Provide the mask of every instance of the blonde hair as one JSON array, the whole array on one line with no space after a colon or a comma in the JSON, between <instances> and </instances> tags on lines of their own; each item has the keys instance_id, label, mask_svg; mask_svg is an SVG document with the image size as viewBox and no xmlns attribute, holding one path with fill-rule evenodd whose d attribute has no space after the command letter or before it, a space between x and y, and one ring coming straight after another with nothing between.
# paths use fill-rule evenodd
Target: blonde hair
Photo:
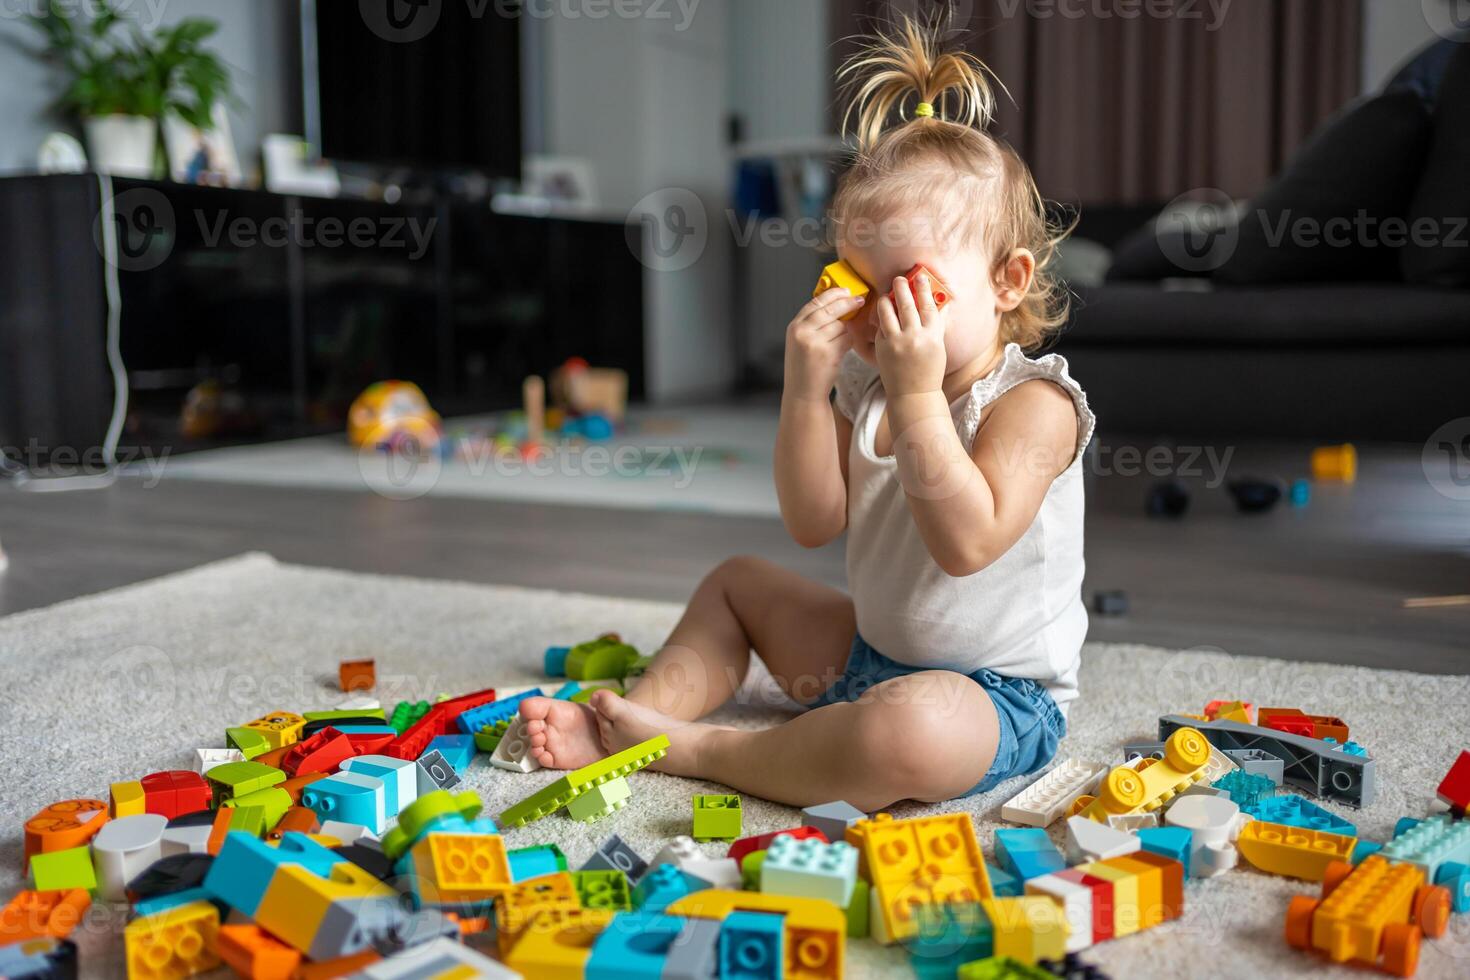
<instances>
[{"instance_id":1,"label":"blonde hair","mask_svg":"<svg viewBox=\"0 0 1470 980\"><path fill-rule=\"evenodd\" d=\"M865 39L862 48L843 64L837 75L852 95L843 120L843 135L856 135L856 158L839 183L831 211L839 236L851 237L858 221L880 224L898 216L929 215L928 231L959 247L980 243L990 257L992 276L996 276L1013 250L1026 247L1035 257L1035 275L1019 306L1001 315L1001 339L1031 351L1044 345L1067 320L1068 294L1051 269L1058 246L1071 229L1052 221L1028 167L1008 143L985 132L995 113L994 75L969 52L942 50L937 19L925 22L904 14L890 28Z\"/></svg>"}]
</instances>

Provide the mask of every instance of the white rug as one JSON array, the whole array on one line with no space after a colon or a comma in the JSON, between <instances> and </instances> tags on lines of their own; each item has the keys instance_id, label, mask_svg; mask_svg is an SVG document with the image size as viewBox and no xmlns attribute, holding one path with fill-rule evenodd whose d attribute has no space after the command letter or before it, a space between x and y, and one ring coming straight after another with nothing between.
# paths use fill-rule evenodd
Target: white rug
<instances>
[{"instance_id":1,"label":"white rug","mask_svg":"<svg viewBox=\"0 0 1470 980\"><path fill-rule=\"evenodd\" d=\"M540 682L541 650L550 643L576 641L613 628L644 650L655 648L680 611L673 605L494 587L341 573L280 564L266 555L250 555L166 578L0 619L0 656L7 688L0 712L0 748L9 776L0 782L0 896L20 888L21 824L43 805L62 798L106 795L108 783L187 764L195 747L222 744L223 728L277 709L329 708L339 696L332 689L339 659L375 657L383 702ZM1438 781L1460 749L1470 744L1470 678L1421 675L1115 645L1091 645L1064 754L1113 762L1124 740L1153 736L1160 713L1197 709L1214 696L1232 696L1342 715L1378 761L1378 802L1358 813L1327 805L1356 822L1362 836L1383 841L1400 815L1422 815ZM1315 886L1239 869L1215 880L1189 883L1183 919L1091 950L1085 955L1115 978L1207 976L1222 978L1294 975L1362 977L1361 971L1333 968L1285 946L1281 928L1288 898ZM649 858L664 839L689 831L691 794L716 787L650 772L633 777L634 799L627 809L590 826L556 815L507 834L513 847L554 840L577 866L614 831ZM1470 915L1454 917L1449 935L1424 945L1419 977L1463 977L1470 973ZM468 777L493 815L555 777L550 773L510 774L476 761ZM85 976L121 976L120 916L98 915L81 942ZM964 809L974 814L987 853L1001 804L1021 787L1013 781L982 797L934 807L897 806L895 816ZM906 976L903 953L857 940L849 944L851 977ZM753 834L795 825L796 810L745 798L745 831ZM721 720L752 727L781 720L778 708L730 707Z\"/></svg>"},{"instance_id":2,"label":"white rug","mask_svg":"<svg viewBox=\"0 0 1470 980\"><path fill-rule=\"evenodd\" d=\"M417 462L391 458L376 451L357 452L339 435L210 450L129 465L126 471L145 480L188 479L245 484L374 492L396 500L430 495L616 508L676 510L751 516L779 516L771 469L777 417L775 406L752 405L744 407L692 408L673 410L633 410L626 431L605 442L559 445L547 457L529 462L513 452L497 454L484 444L472 445L458 457ZM483 419L456 419L445 423L449 435L483 429Z\"/></svg>"}]
</instances>

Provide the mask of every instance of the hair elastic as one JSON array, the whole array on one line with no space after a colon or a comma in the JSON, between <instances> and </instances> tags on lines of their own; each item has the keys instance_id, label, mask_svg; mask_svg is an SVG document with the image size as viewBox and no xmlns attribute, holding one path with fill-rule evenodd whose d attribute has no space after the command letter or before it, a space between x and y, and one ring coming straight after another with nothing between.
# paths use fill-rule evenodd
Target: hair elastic
<instances>
[{"instance_id":1,"label":"hair elastic","mask_svg":"<svg viewBox=\"0 0 1470 980\"><path fill-rule=\"evenodd\" d=\"M931 103L925 102L919 102L915 108L915 113L916 117L932 117L934 114L934 107Z\"/></svg>"}]
</instances>

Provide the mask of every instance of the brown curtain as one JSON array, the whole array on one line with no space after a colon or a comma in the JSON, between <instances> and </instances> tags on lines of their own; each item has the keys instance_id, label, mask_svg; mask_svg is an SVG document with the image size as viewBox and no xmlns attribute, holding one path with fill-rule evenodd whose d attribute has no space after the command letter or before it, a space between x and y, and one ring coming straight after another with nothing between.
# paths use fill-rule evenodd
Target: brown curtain
<instances>
[{"instance_id":1,"label":"brown curtain","mask_svg":"<svg viewBox=\"0 0 1470 980\"><path fill-rule=\"evenodd\" d=\"M952 7L968 17L956 25L955 39L985 60L1011 94L1003 101L993 130L1013 143L1032 167L1044 196L1075 203L1148 203L1168 200L1189 189L1217 188L1234 197L1248 197L1260 189L1318 124L1359 93L1362 6L1354 0L1207 0L956 0ZM894 10L925 11L939 5L937 0L832 0L833 67L853 50L852 35L868 32ZM841 113L834 95L834 120Z\"/></svg>"}]
</instances>

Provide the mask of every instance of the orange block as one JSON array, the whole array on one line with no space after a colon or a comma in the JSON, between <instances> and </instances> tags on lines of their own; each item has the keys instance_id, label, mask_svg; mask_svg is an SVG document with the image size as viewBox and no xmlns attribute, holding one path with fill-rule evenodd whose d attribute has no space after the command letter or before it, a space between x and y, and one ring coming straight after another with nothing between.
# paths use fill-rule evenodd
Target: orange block
<instances>
[{"instance_id":1,"label":"orange block","mask_svg":"<svg viewBox=\"0 0 1470 980\"><path fill-rule=\"evenodd\" d=\"M330 980L355 974L381 959L380 955L373 951L369 950L351 956L316 962L301 962L292 973L292 980Z\"/></svg>"},{"instance_id":2,"label":"orange block","mask_svg":"<svg viewBox=\"0 0 1470 980\"><path fill-rule=\"evenodd\" d=\"M291 797L294 803L299 805L302 792L306 786L319 780L326 778L329 774L325 772L314 772L298 776L290 777L277 786L285 790ZM287 750L282 749L283 753Z\"/></svg>"},{"instance_id":3,"label":"orange block","mask_svg":"<svg viewBox=\"0 0 1470 980\"><path fill-rule=\"evenodd\" d=\"M67 891L21 891L0 912L0 946L25 940L46 937L61 939L68 937L80 923L91 902L91 896L84 888Z\"/></svg>"},{"instance_id":4,"label":"orange block","mask_svg":"<svg viewBox=\"0 0 1470 980\"><path fill-rule=\"evenodd\" d=\"M218 956L240 976L252 980L288 980L301 962L303 954L253 924L221 925L217 939Z\"/></svg>"},{"instance_id":5,"label":"orange block","mask_svg":"<svg viewBox=\"0 0 1470 980\"><path fill-rule=\"evenodd\" d=\"M282 817L275 827L265 834L265 840L270 841L279 841L286 832L298 832L306 834L315 833L319 828L318 818L316 812L304 807L292 806Z\"/></svg>"},{"instance_id":6,"label":"orange block","mask_svg":"<svg viewBox=\"0 0 1470 980\"><path fill-rule=\"evenodd\" d=\"M70 849L88 844L109 818L107 803L99 799L79 798L54 803L44 808L24 824L24 862L27 866L30 858L36 854Z\"/></svg>"},{"instance_id":7,"label":"orange block","mask_svg":"<svg viewBox=\"0 0 1470 980\"><path fill-rule=\"evenodd\" d=\"M1106 859L1110 865L1121 870L1133 871L1138 889L1139 929L1152 928L1169 918L1166 913L1161 869L1152 863L1133 859L1133 854Z\"/></svg>"},{"instance_id":8,"label":"orange block","mask_svg":"<svg viewBox=\"0 0 1470 980\"><path fill-rule=\"evenodd\" d=\"M1167 857L1140 849L1125 856L1135 862L1153 865L1159 869L1161 876L1161 898L1164 920L1179 918L1183 914L1184 900L1184 869L1180 863Z\"/></svg>"},{"instance_id":9,"label":"orange block","mask_svg":"<svg viewBox=\"0 0 1470 980\"><path fill-rule=\"evenodd\" d=\"M207 853L214 855L218 854L230 829L230 825L237 808L231 807L221 807L216 814L206 846Z\"/></svg>"},{"instance_id":10,"label":"orange block","mask_svg":"<svg viewBox=\"0 0 1470 980\"><path fill-rule=\"evenodd\" d=\"M356 690L369 690L376 686L375 661L371 659L341 661L339 668L339 677L341 689L348 692Z\"/></svg>"}]
</instances>

